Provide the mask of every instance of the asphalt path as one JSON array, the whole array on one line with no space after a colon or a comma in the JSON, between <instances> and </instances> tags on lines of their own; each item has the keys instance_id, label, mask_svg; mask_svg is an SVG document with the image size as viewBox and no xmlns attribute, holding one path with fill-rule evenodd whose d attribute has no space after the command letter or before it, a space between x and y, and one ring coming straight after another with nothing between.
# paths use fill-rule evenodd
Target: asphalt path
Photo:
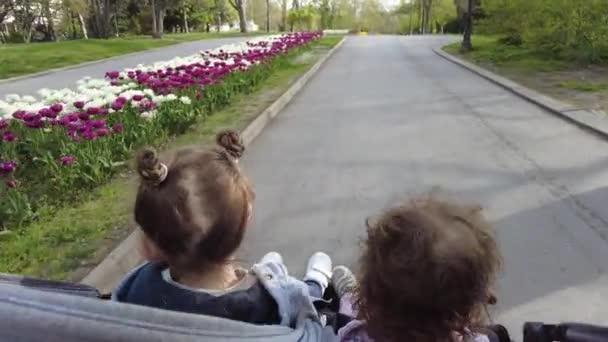
<instances>
[{"instance_id":1,"label":"asphalt path","mask_svg":"<svg viewBox=\"0 0 608 342\"><path fill-rule=\"evenodd\" d=\"M301 276L308 256L318 249L329 253L336 263L356 268L360 238L365 235L364 221L366 217L407 198L432 191L446 197L470 203L481 203L497 229L506 264L499 285L499 305L492 317L518 333L524 321L578 321L608 323L608 279L605 274L608 257L608 146L606 141L588 133L538 107L434 54L431 49L455 38L428 37L369 36L351 37L295 99L254 142L244 159L244 166L256 187L255 219L241 253L243 260L254 261L271 249L282 253L291 272Z\"/></svg>"}]
</instances>

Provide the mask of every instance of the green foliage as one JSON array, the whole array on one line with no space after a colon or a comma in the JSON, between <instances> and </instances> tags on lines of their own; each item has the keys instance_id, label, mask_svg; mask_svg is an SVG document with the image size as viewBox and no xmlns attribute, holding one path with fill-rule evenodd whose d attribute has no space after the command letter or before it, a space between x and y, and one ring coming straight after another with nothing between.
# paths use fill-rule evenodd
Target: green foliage
<instances>
[{"instance_id":1,"label":"green foliage","mask_svg":"<svg viewBox=\"0 0 608 342\"><path fill-rule=\"evenodd\" d=\"M316 17L316 10L312 5L308 5L297 9L293 9L289 11L288 18L288 24L296 31L302 30L306 30L310 31L313 29Z\"/></svg>"},{"instance_id":2,"label":"green foliage","mask_svg":"<svg viewBox=\"0 0 608 342\"><path fill-rule=\"evenodd\" d=\"M542 53L565 59L583 61L593 63L599 63L608 60L608 1L602 0L581 0L577 1L565 0L486 0L483 5L484 10L487 16L480 27L483 32L502 35L502 43L516 45L523 44Z\"/></svg>"},{"instance_id":3,"label":"green foliage","mask_svg":"<svg viewBox=\"0 0 608 342\"><path fill-rule=\"evenodd\" d=\"M520 73L541 72L548 72L564 70L568 67L568 63L553 56L543 54L537 50L521 46L506 45L499 42L500 39L496 36L490 36L477 35L473 36L474 49L465 55L461 55L460 50L460 43L456 43L443 47L446 51L469 59L476 63L484 65L489 64L493 67L497 67L511 71Z\"/></svg>"}]
</instances>

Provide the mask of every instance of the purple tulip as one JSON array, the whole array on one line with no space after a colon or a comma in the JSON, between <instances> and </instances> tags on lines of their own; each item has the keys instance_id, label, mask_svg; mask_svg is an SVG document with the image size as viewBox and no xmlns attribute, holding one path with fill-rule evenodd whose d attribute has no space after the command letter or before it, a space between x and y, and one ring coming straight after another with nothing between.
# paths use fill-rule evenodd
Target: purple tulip
<instances>
[{"instance_id":1,"label":"purple tulip","mask_svg":"<svg viewBox=\"0 0 608 342\"><path fill-rule=\"evenodd\" d=\"M96 129L95 133L97 137L103 137L109 135L111 133L109 129L105 128L102 128L97 130Z\"/></svg>"},{"instance_id":2,"label":"purple tulip","mask_svg":"<svg viewBox=\"0 0 608 342\"><path fill-rule=\"evenodd\" d=\"M5 175L14 172L17 167L17 163L13 161L3 161L5 162L0 162L0 173L5 174Z\"/></svg>"},{"instance_id":3,"label":"purple tulip","mask_svg":"<svg viewBox=\"0 0 608 342\"><path fill-rule=\"evenodd\" d=\"M103 120L94 120L96 121L91 121L89 122L89 126L95 128L104 128L105 126L105 121Z\"/></svg>"},{"instance_id":4,"label":"purple tulip","mask_svg":"<svg viewBox=\"0 0 608 342\"><path fill-rule=\"evenodd\" d=\"M141 101L144 97L143 95L137 94L135 95L134 95L132 99L135 101Z\"/></svg>"},{"instance_id":5,"label":"purple tulip","mask_svg":"<svg viewBox=\"0 0 608 342\"><path fill-rule=\"evenodd\" d=\"M26 127L30 128L35 129L43 128L45 126L45 122L41 120L35 120L31 121L27 121L24 123Z\"/></svg>"},{"instance_id":6,"label":"purple tulip","mask_svg":"<svg viewBox=\"0 0 608 342\"><path fill-rule=\"evenodd\" d=\"M81 128L86 127L80 122L68 122L65 126L68 130L70 135L71 134L76 134L77 131L83 129Z\"/></svg>"},{"instance_id":7,"label":"purple tulip","mask_svg":"<svg viewBox=\"0 0 608 342\"><path fill-rule=\"evenodd\" d=\"M59 113L63 110L63 106L61 104L57 103L58 104L53 104L50 108L53 112L58 113Z\"/></svg>"},{"instance_id":8,"label":"purple tulip","mask_svg":"<svg viewBox=\"0 0 608 342\"><path fill-rule=\"evenodd\" d=\"M90 114L88 113L79 113L78 116L79 119L85 121L89 120L90 118Z\"/></svg>"},{"instance_id":9,"label":"purple tulip","mask_svg":"<svg viewBox=\"0 0 608 342\"><path fill-rule=\"evenodd\" d=\"M2 140L6 142L12 142L16 140L17 140L17 135L14 133L10 131L4 131L2 135Z\"/></svg>"},{"instance_id":10,"label":"purple tulip","mask_svg":"<svg viewBox=\"0 0 608 342\"><path fill-rule=\"evenodd\" d=\"M124 106L124 103L117 100L112 103L111 108L116 111L122 110Z\"/></svg>"},{"instance_id":11,"label":"purple tulip","mask_svg":"<svg viewBox=\"0 0 608 342\"><path fill-rule=\"evenodd\" d=\"M13 113L13 117L16 119L22 120L24 116L26 113L26 112L22 110L19 110Z\"/></svg>"},{"instance_id":12,"label":"purple tulip","mask_svg":"<svg viewBox=\"0 0 608 342\"><path fill-rule=\"evenodd\" d=\"M122 124L120 123L115 123L112 127L112 131L117 134L119 134L123 132L124 128Z\"/></svg>"},{"instance_id":13,"label":"purple tulip","mask_svg":"<svg viewBox=\"0 0 608 342\"><path fill-rule=\"evenodd\" d=\"M74 107L79 108L77 109L82 109L84 107L85 103L84 101L77 101L73 103Z\"/></svg>"},{"instance_id":14,"label":"purple tulip","mask_svg":"<svg viewBox=\"0 0 608 342\"><path fill-rule=\"evenodd\" d=\"M1 119L0 122L0 130L5 129L9 126L9 121L5 119Z\"/></svg>"},{"instance_id":15,"label":"purple tulip","mask_svg":"<svg viewBox=\"0 0 608 342\"><path fill-rule=\"evenodd\" d=\"M100 110L100 108L96 107L89 107L86 111L86 113L90 115L94 115L99 114Z\"/></svg>"},{"instance_id":16,"label":"purple tulip","mask_svg":"<svg viewBox=\"0 0 608 342\"><path fill-rule=\"evenodd\" d=\"M76 161L76 157L75 156L71 156L67 155L66 156L62 156L60 159L62 165L67 166L71 165Z\"/></svg>"},{"instance_id":17,"label":"purple tulip","mask_svg":"<svg viewBox=\"0 0 608 342\"><path fill-rule=\"evenodd\" d=\"M56 118L58 114L56 113L59 113L54 111L51 109L45 108L41 110L40 109L39 114L45 117L50 119L54 119Z\"/></svg>"},{"instance_id":18,"label":"purple tulip","mask_svg":"<svg viewBox=\"0 0 608 342\"><path fill-rule=\"evenodd\" d=\"M87 130L83 132L82 135L83 138L90 141L95 139L96 137L96 133L94 131L90 130Z\"/></svg>"},{"instance_id":19,"label":"purple tulip","mask_svg":"<svg viewBox=\"0 0 608 342\"><path fill-rule=\"evenodd\" d=\"M111 79L115 79L119 77L119 72L117 71L109 71L111 72L107 72L105 76Z\"/></svg>"},{"instance_id":20,"label":"purple tulip","mask_svg":"<svg viewBox=\"0 0 608 342\"><path fill-rule=\"evenodd\" d=\"M107 115L109 114L109 110L107 108L103 107L101 108L99 108L99 110L98 115L103 116Z\"/></svg>"},{"instance_id":21,"label":"purple tulip","mask_svg":"<svg viewBox=\"0 0 608 342\"><path fill-rule=\"evenodd\" d=\"M27 113L23 115L22 120L26 122L30 122L32 121L39 120L41 116L38 114L31 113Z\"/></svg>"},{"instance_id":22,"label":"purple tulip","mask_svg":"<svg viewBox=\"0 0 608 342\"><path fill-rule=\"evenodd\" d=\"M9 179L5 181L6 186L9 188L15 188L18 184L17 180L13 179Z\"/></svg>"}]
</instances>

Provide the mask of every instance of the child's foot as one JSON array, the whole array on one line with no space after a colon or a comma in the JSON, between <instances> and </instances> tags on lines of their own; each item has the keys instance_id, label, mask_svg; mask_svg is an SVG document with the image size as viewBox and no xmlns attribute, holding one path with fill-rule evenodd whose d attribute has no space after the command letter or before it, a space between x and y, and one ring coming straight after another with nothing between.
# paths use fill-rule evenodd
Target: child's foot
<instances>
[{"instance_id":1,"label":"child's foot","mask_svg":"<svg viewBox=\"0 0 608 342\"><path fill-rule=\"evenodd\" d=\"M270 252L265 255L264 255L260 261L261 264L270 263L274 263L283 264L283 259L281 255L277 252L273 252L275 251L271 252Z\"/></svg>"},{"instance_id":2,"label":"child's foot","mask_svg":"<svg viewBox=\"0 0 608 342\"><path fill-rule=\"evenodd\" d=\"M345 266L338 266L332 270L333 272L331 280L337 295L340 298L349 293L352 293L357 285L357 281L352 271Z\"/></svg>"},{"instance_id":3,"label":"child's foot","mask_svg":"<svg viewBox=\"0 0 608 342\"><path fill-rule=\"evenodd\" d=\"M327 287L332 276L332 262L330 256L322 252L317 252L309 258L307 266L306 273L303 280L306 281L313 281L320 285L323 292Z\"/></svg>"}]
</instances>

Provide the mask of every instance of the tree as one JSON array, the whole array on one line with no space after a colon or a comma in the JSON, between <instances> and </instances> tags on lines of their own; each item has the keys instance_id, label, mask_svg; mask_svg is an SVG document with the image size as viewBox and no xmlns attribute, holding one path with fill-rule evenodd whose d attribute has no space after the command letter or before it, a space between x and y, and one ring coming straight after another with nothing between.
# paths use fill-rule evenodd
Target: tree
<instances>
[{"instance_id":1,"label":"tree","mask_svg":"<svg viewBox=\"0 0 608 342\"><path fill-rule=\"evenodd\" d=\"M112 29L111 25L112 15L112 8L116 0L113 1L109 0L89 0L89 21L93 35L97 38L107 39L110 37Z\"/></svg>"},{"instance_id":2,"label":"tree","mask_svg":"<svg viewBox=\"0 0 608 342\"><path fill-rule=\"evenodd\" d=\"M70 14L70 16L74 16L78 21L79 27L84 39L88 39L88 33L85 18L84 16L89 13L89 5L88 0L63 0L63 6L66 12Z\"/></svg>"},{"instance_id":3,"label":"tree","mask_svg":"<svg viewBox=\"0 0 608 342\"><path fill-rule=\"evenodd\" d=\"M247 32L247 25L244 8L244 4L245 0L228 0L228 1L232 7L236 10L239 18L239 22L240 32L245 33Z\"/></svg>"},{"instance_id":4,"label":"tree","mask_svg":"<svg viewBox=\"0 0 608 342\"><path fill-rule=\"evenodd\" d=\"M270 32L270 17L271 9L270 0L266 0L266 32Z\"/></svg>"},{"instance_id":5,"label":"tree","mask_svg":"<svg viewBox=\"0 0 608 342\"><path fill-rule=\"evenodd\" d=\"M445 25L451 20L455 18L457 14L456 10L456 6L452 0L435 0L435 7L433 12L434 14L434 18L435 22L439 25L440 31L443 35Z\"/></svg>"},{"instance_id":6,"label":"tree","mask_svg":"<svg viewBox=\"0 0 608 342\"><path fill-rule=\"evenodd\" d=\"M431 14L433 2L433 0L422 0L422 33L425 34L432 33L431 22Z\"/></svg>"},{"instance_id":7,"label":"tree","mask_svg":"<svg viewBox=\"0 0 608 342\"><path fill-rule=\"evenodd\" d=\"M13 1L11 0L0 0L0 42L4 43L8 41L8 37L5 36L5 33L2 25L3 25L5 19L8 18L9 14L11 14L13 10Z\"/></svg>"},{"instance_id":8,"label":"tree","mask_svg":"<svg viewBox=\"0 0 608 342\"><path fill-rule=\"evenodd\" d=\"M22 37L24 43L28 43L31 41L33 29L34 22L37 16L35 13L34 1L30 0L15 0L13 10L14 15L15 19L15 23L18 27Z\"/></svg>"},{"instance_id":9,"label":"tree","mask_svg":"<svg viewBox=\"0 0 608 342\"><path fill-rule=\"evenodd\" d=\"M287 1L289 0L280 0L281 2L281 20L280 31L285 31L287 27L288 12L287 7Z\"/></svg>"},{"instance_id":10,"label":"tree","mask_svg":"<svg viewBox=\"0 0 608 342\"><path fill-rule=\"evenodd\" d=\"M467 4L466 13L464 17L464 31L463 40L461 46L461 51L466 52L471 51L473 47L471 39L473 27L473 0L467 0Z\"/></svg>"}]
</instances>

